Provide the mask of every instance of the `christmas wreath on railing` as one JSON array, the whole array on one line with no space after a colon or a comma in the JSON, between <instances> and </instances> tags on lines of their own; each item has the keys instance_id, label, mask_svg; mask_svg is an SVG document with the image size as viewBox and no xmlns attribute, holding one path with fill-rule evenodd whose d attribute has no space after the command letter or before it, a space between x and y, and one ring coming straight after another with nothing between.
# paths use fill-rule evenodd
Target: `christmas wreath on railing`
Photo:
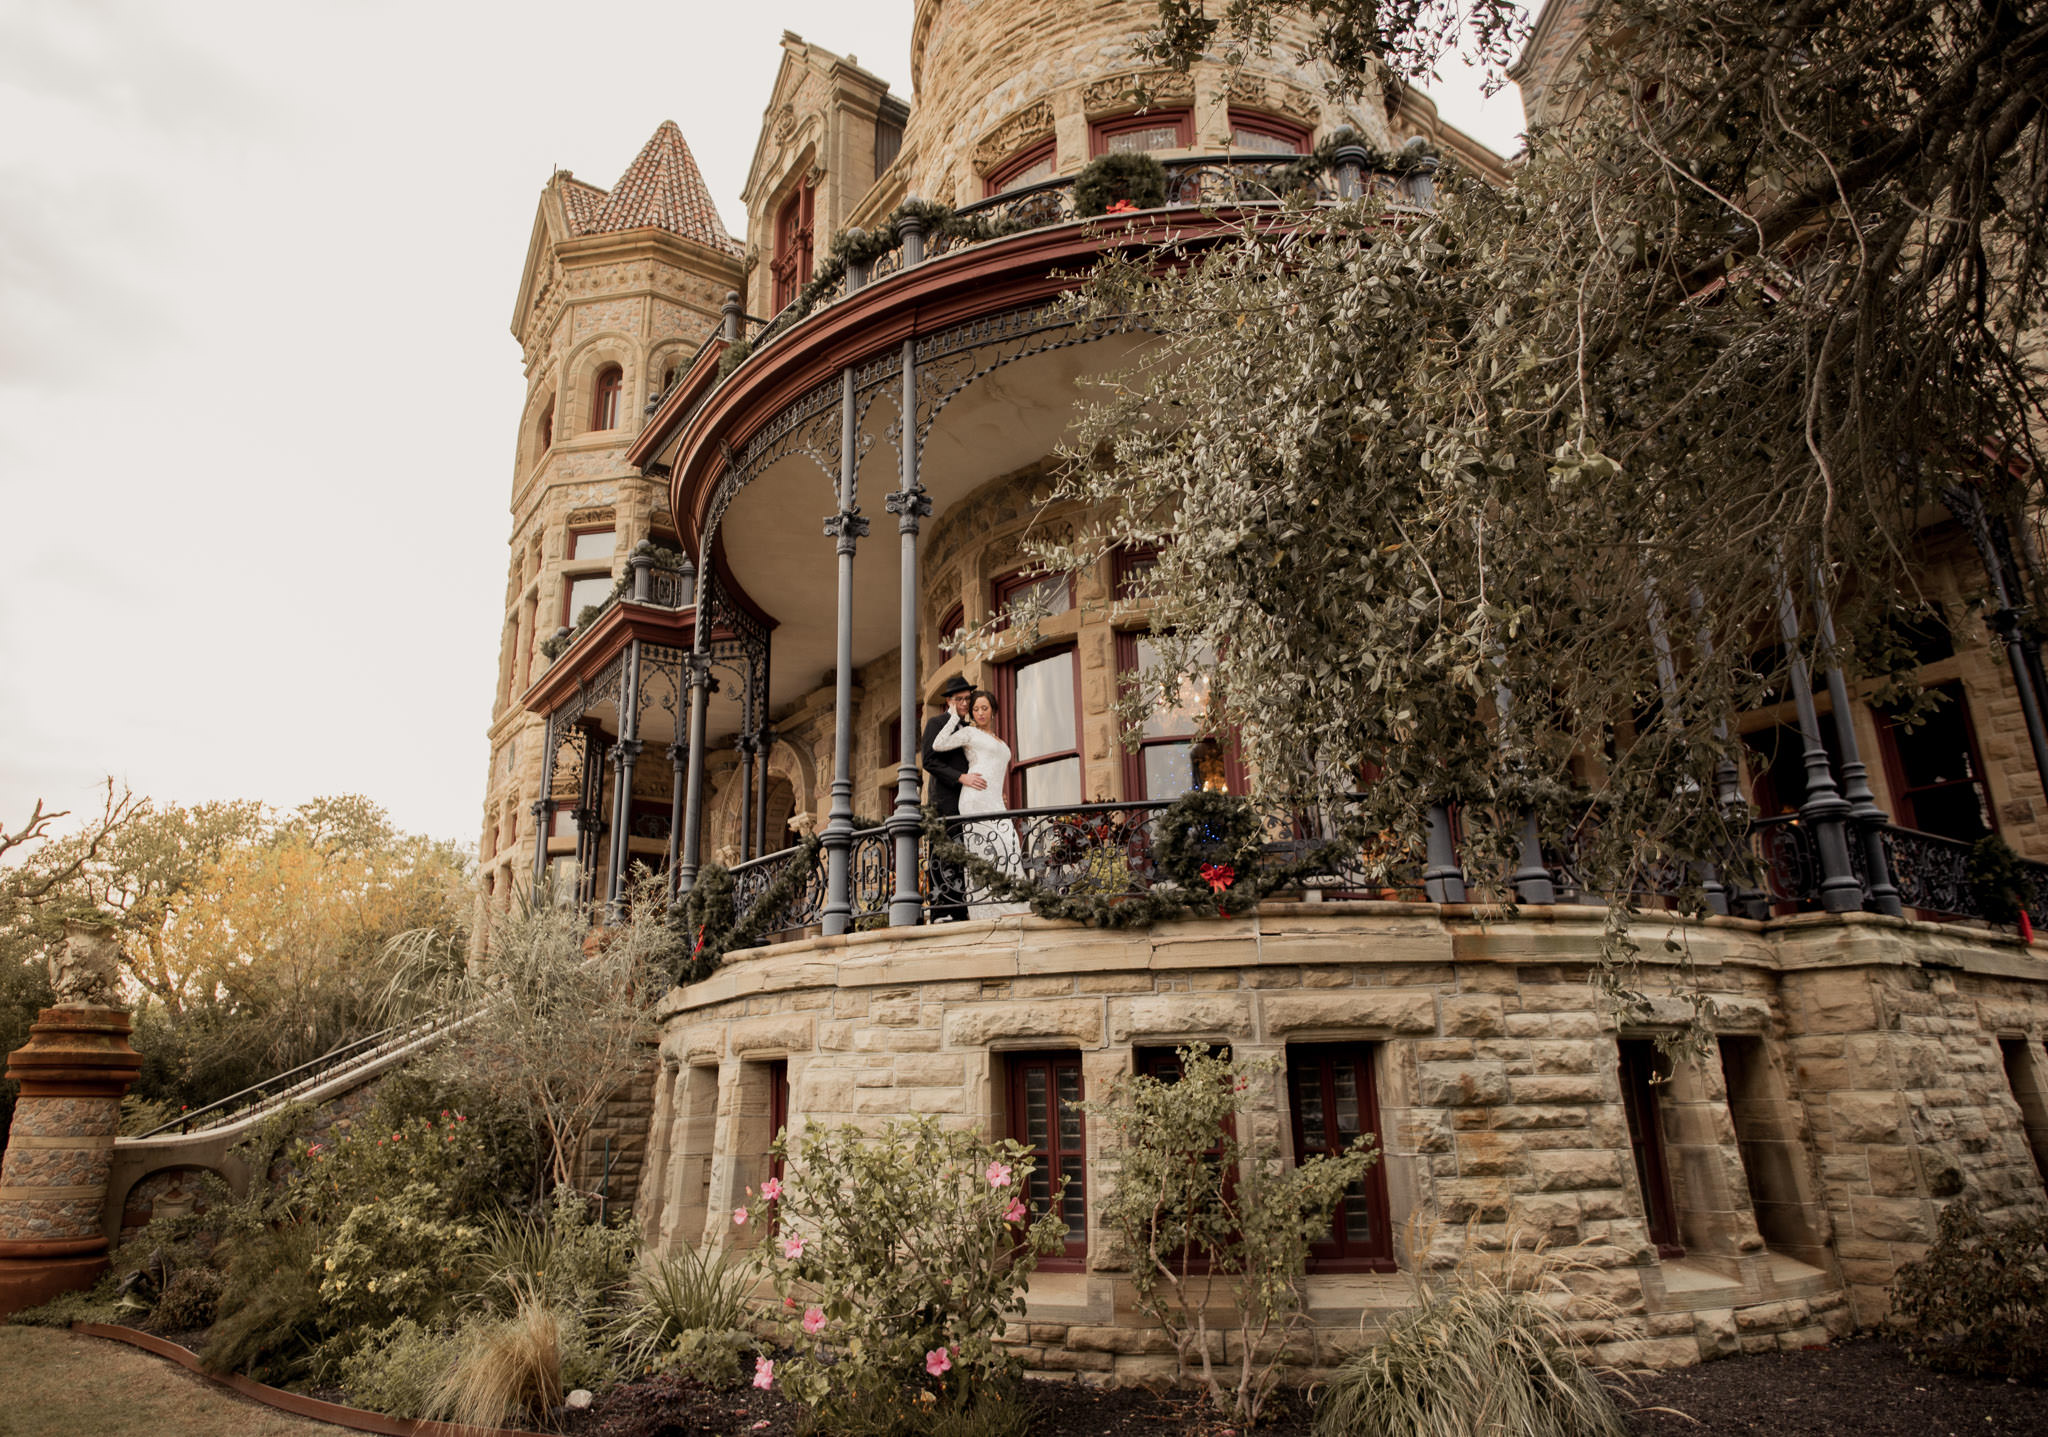
<instances>
[{"instance_id":1,"label":"christmas wreath on railing","mask_svg":"<svg viewBox=\"0 0 2048 1437\"><path fill-rule=\"evenodd\" d=\"M755 946L769 930L768 925L802 889L814 872L821 844L816 835L807 835L783 864L780 872L741 914L735 905L735 876L730 868L714 862L701 868L691 889L672 909L671 922L678 936L670 967L679 986L699 981L713 973L727 952Z\"/></svg>"},{"instance_id":2,"label":"christmas wreath on railing","mask_svg":"<svg viewBox=\"0 0 2048 1437\"><path fill-rule=\"evenodd\" d=\"M1085 887L1057 888L999 867L961 842L955 832L960 821L924 809L924 830L933 866L959 867L976 902L1026 903L1036 916L1080 922L1090 927L1129 928L1186 918L1239 916L1272 894L1328 871L1345 849L1341 843L1325 843L1287 863L1265 862L1259 819L1248 799L1199 790L1186 794L1157 815L1149 842L1149 859L1156 879L1150 887L1135 891L1091 891Z\"/></svg>"}]
</instances>

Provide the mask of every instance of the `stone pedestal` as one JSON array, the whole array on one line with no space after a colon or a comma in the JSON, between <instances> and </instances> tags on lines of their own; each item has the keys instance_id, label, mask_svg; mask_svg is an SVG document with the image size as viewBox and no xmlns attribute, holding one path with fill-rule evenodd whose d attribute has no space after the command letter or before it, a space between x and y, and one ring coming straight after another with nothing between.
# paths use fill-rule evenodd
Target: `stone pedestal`
<instances>
[{"instance_id":1,"label":"stone pedestal","mask_svg":"<svg viewBox=\"0 0 2048 1437\"><path fill-rule=\"evenodd\" d=\"M91 1285L109 1266L103 1223L109 1169L120 1118L120 1102L143 1062L130 1045L131 1020L124 1010L94 1006L60 1006L42 1010L26 1044L11 1055L6 1075L22 1085L0 1170L0 1319L59 1294Z\"/></svg>"}]
</instances>

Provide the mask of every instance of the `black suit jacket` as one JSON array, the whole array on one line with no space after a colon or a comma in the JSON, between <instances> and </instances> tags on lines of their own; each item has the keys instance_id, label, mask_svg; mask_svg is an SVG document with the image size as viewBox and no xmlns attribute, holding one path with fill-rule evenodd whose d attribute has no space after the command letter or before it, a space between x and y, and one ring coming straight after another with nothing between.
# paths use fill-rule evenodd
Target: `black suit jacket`
<instances>
[{"instance_id":1,"label":"black suit jacket","mask_svg":"<svg viewBox=\"0 0 2048 1437\"><path fill-rule=\"evenodd\" d=\"M965 748L948 751L934 751L933 744L945 727L950 714L949 709L929 719L922 732L921 755L928 782L930 800L942 816L958 815L961 789L960 782L970 766Z\"/></svg>"}]
</instances>

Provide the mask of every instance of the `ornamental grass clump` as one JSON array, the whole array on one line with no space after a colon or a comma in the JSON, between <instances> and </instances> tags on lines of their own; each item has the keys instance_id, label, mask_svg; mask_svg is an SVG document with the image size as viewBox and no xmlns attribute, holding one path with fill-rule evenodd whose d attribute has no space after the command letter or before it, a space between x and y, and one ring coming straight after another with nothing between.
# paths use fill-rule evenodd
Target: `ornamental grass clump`
<instances>
[{"instance_id":1,"label":"ornamental grass clump","mask_svg":"<svg viewBox=\"0 0 2048 1437\"><path fill-rule=\"evenodd\" d=\"M541 1292L528 1287L519 1294L513 1315L501 1321L468 1327L460 1335L460 1354L435 1394L433 1408L460 1424L483 1427L501 1426L520 1413L545 1413L563 1402L563 1317Z\"/></svg>"},{"instance_id":2,"label":"ornamental grass clump","mask_svg":"<svg viewBox=\"0 0 2048 1437\"><path fill-rule=\"evenodd\" d=\"M740 1353L755 1346L748 1329L752 1316L749 1297L761 1273L752 1253L686 1247L636 1275L632 1292L620 1320L620 1333L630 1366L642 1368L665 1362L714 1386L724 1385L726 1352L736 1364Z\"/></svg>"},{"instance_id":3,"label":"ornamental grass clump","mask_svg":"<svg viewBox=\"0 0 2048 1437\"><path fill-rule=\"evenodd\" d=\"M798 1146L779 1139L774 1151L790 1160L789 1176L768 1181L730 1216L734 1225L755 1233L774 1289L785 1357L756 1357L753 1384L784 1393L807 1408L808 1430L838 1434L929 1434L941 1431L998 1433L1022 1428L1014 1360L996 1345L1008 1318L1021 1308L1026 1281L1040 1256L1061 1249L1068 1229L1052 1192L1028 1201L1034 1169L1024 1145L942 1130L935 1118L885 1124L877 1133L809 1124Z\"/></svg>"},{"instance_id":4,"label":"ornamental grass clump","mask_svg":"<svg viewBox=\"0 0 2048 1437\"><path fill-rule=\"evenodd\" d=\"M1421 1286L1417 1306L1393 1318L1381 1340L1346 1360L1316 1406L1316 1437L1626 1437L1627 1427L1610 1393L1583 1359L1558 1307L1546 1297L1563 1295L1554 1274L1533 1286L1468 1267L1440 1286Z\"/></svg>"}]
</instances>

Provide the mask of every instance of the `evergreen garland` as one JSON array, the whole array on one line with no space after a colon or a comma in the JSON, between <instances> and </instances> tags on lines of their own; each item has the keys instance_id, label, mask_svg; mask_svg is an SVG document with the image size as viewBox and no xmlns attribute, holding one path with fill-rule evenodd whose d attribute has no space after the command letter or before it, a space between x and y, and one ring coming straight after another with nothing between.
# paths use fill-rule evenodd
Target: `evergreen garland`
<instances>
[{"instance_id":1,"label":"evergreen garland","mask_svg":"<svg viewBox=\"0 0 2048 1437\"><path fill-rule=\"evenodd\" d=\"M674 908L671 920L678 932L671 968L678 986L696 982L715 972L726 953L755 946L769 925L810 879L822 844L815 835L806 836L776 877L743 914L737 912L734 898L735 882L731 868L714 862L702 867L690 892Z\"/></svg>"},{"instance_id":2,"label":"evergreen garland","mask_svg":"<svg viewBox=\"0 0 2048 1437\"><path fill-rule=\"evenodd\" d=\"M2033 897L2032 888L2023 859L2001 838L1994 834L1979 839L1970 849L1967 872L1968 882L1980 914L1992 924L2017 924Z\"/></svg>"},{"instance_id":3,"label":"evergreen garland","mask_svg":"<svg viewBox=\"0 0 2048 1437\"><path fill-rule=\"evenodd\" d=\"M960 867L977 902L1026 903L1037 916L1078 922L1091 927L1126 929L1185 918L1240 917L1273 893L1330 870L1332 859L1344 850L1341 844L1324 844L1285 865L1261 865L1257 817L1244 798L1196 790L1169 805L1155 821L1152 854L1163 881L1141 892L1101 894L1061 890L1004 870L961 843L935 809L925 808L923 828L933 867L948 863Z\"/></svg>"},{"instance_id":4,"label":"evergreen garland","mask_svg":"<svg viewBox=\"0 0 2048 1437\"><path fill-rule=\"evenodd\" d=\"M1076 213L1084 218L1104 215L1112 204L1126 202L1140 210L1158 208L1167 202L1167 173L1163 165L1150 154L1142 152L1116 152L1097 157L1083 166L1074 179L1072 193Z\"/></svg>"}]
</instances>

